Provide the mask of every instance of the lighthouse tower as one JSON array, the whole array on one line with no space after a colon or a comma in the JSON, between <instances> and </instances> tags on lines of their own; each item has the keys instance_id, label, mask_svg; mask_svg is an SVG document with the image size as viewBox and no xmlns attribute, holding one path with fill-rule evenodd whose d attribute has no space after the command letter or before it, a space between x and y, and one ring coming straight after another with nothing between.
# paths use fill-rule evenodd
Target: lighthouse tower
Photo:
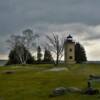
<instances>
[{"instance_id":1,"label":"lighthouse tower","mask_svg":"<svg viewBox=\"0 0 100 100\"><path fill-rule=\"evenodd\" d=\"M64 59L66 64L72 64L76 63L75 60L75 42L73 40L72 36L70 34L65 41L64 46Z\"/></svg>"}]
</instances>

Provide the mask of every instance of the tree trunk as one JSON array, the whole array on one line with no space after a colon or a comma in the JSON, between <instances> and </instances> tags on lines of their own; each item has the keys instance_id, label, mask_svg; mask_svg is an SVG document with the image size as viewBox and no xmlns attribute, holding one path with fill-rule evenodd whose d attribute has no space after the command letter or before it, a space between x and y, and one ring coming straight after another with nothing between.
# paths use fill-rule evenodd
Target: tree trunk
<instances>
[{"instance_id":1,"label":"tree trunk","mask_svg":"<svg viewBox=\"0 0 100 100\"><path fill-rule=\"evenodd\" d=\"M57 49L57 53L56 62L56 66L58 66L59 62L59 54Z\"/></svg>"}]
</instances>

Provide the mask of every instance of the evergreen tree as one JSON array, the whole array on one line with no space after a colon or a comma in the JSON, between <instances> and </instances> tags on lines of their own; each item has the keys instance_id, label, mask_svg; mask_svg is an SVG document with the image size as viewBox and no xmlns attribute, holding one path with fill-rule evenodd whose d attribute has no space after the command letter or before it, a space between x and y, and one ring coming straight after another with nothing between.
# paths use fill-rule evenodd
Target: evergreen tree
<instances>
[{"instance_id":1,"label":"evergreen tree","mask_svg":"<svg viewBox=\"0 0 100 100\"><path fill-rule=\"evenodd\" d=\"M34 34L32 30L30 29L26 29L26 31L25 29L21 35L11 35L11 36L7 41L10 51L11 49L9 56L9 60L7 64L11 64L9 63L14 64L22 64L33 63L34 59L34 57L32 57L30 52L31 52L33 47L36 47L36 44L35 39L36 39L38 34ZM15 54L15 58L14 56Z\"/></svg>"},{"instance_id":2,"label":"evergreen tree","mask_svg":"<svg viewBox=\"0 0 100 100\"><path fill-rule=\"evenodd\" d=\"M87 61L85 50L83 46L79 43L76 43L75 48L75 59L77 63L81 63Z\"/></svg>"},{"instance_id":3,"label":"evergreen tree","mask_svg":"<svg viewBox=\"0 0 100 100\"><path fill-rule=\"evenodd\" d=\"M46 63L53 63L53 59L50 51L46 49L45 50L44 54L44 58L43 62Z\"/></svg>"},{"instance_id":4,"label":"evergreen tree","mask_svg":"<svg viewBox=\"0 0 100 100\"><path fill-rule=\"evenodd\" d=\"M34 61L34 59L31 54L26 48L26 47L23 46L25 45L17 45L10 51L9 56L9 60L7 64L7 65L14 64L32 64Z\"/></svg>"},{"instance_id":5,"label":"evergreen tree","mask_svg":"<svg viewBox=\"0 0 100 100\"><path fill-rule=\"evenodd\" d=\"M37 51L37 63L41 63L42 61L42 57L41 48L42 47L38 46Z\"/></svg>"}]
</instances>

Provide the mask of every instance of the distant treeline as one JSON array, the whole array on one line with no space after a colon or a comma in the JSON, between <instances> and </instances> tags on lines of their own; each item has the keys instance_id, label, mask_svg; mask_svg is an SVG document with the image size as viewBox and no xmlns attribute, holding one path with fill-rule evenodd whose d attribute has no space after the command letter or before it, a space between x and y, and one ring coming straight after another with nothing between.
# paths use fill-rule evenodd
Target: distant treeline
<instances>
[{"instance_id":1,"label":"distant treeline","mask_svg":"<svg viewBox=\"0 0 100 100\"><path fill-rule=\"evenodd\" d=\"M45 36L46 38L45 45L37 45L38 43L36 41L38 40L39 43L39 37L40 38L42 38L38 35L40 34L34 34L32 30L31 29L27 29L23 31L21 35L12 35L7 41L8 45L10 49L9 58L8 63L7 61L6 65L15 64L32 64L36 63L34 64L49 63L55 63L53 64L58 65L61 60L61 59L64 55L63 56L64 48L64 38L66 37L61 38L58 34L53 33L50 37L50 35ZM81 63L87 61L86 54L84 47L79 43L76 43L75 48L75 59L77 63ZM33 56L34 51L35 52L37 53L37 57Z\"/></svg>"}]
</instances>

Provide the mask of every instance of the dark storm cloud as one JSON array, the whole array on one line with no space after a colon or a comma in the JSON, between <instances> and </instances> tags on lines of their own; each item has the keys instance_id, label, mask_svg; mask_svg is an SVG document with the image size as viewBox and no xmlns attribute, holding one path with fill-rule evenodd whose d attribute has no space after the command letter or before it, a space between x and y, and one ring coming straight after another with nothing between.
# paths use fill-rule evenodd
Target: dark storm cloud
<instances>
[{"instance_id":1,"label":"dark storm cloud","mask_svg":"<svg viewBox=\"0 0 100 100\"><path fill-rule=\"evenodd\" d=\"M61 32L66 32L65 31L71 32L75 35L78 36L78 35L84 40L90 39L91 40L95 39L99 39L99 38L98 34L100 33L94 31L94 27L100 24L100 0L0 0L0 52L6 52L6 49L4 49L4 42L8 37L8 36L12 34L19 33L23 30L27 28L31 28L32 29L37 33L41 34L42 35L47 33L56 32L60 32L62 34ZM96 36L95 37L95 32L96 34Z\"/></svg>"},{"instance_id":2,"label":"dark storm cloud","mask_svg":"<svg viewBox=\"0 0 100 100\"><path fill-rule=\"evenodd\" d=\"M20 29L25 28L23 27L33 26L36 24L42 23L57 24L75 23L77 22L82 23L95 25L100 23L100 16L99 12L100 6L99 7L100 1L98 0L27 0L2 0L4 1L0 1L0 16L1 14L0 21L1 22L0 25L1 31L6 34L6 33L18 31Z\"/></svg>"},{"instance_id":3,"label":"dark storm cloud","mask_svg":"<svg viewBox=\"0 0 100 100\"><path fill-rule=\"evenodd\" d=\"M100 35L95 35L97 36L94 35L92 36L87 37L83 40L90 40L88 41L93 40L100 40Z\"/></svg>"}]
</instances>

